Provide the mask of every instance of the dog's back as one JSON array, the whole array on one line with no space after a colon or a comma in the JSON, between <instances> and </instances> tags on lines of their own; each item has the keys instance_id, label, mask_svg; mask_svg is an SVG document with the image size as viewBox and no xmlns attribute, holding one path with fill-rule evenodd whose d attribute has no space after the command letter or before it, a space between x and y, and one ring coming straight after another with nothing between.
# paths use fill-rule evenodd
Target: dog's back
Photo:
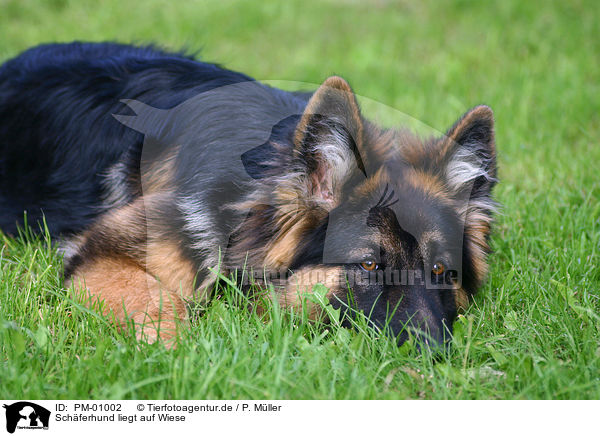
<instances>
[{"instance_id":1,"label":"dog's back","mask_svg":"<svg viewBox=\"0 0 600 436\"><path fill-rule=\"evenodd\" d=\"M84 228L114 201L129 202L139 191L135 178L128 176L138 171L143 135L119 123L112 115L132 113L119 99L138 98L155 107L170 108L201 92L217 87L249 80L247 76L222 69L216 65L196 61L182 54L165 53L153 47L135 47L112 43L73 43L44 45L29 50L0 66L0 230L15 234L17 224L23 221L23 211L27 211L29 223L33 224L45 217L52 235L75 233ZM119 185L123 187L116 199L105 187Z\"/></svg>"}]
</instances>

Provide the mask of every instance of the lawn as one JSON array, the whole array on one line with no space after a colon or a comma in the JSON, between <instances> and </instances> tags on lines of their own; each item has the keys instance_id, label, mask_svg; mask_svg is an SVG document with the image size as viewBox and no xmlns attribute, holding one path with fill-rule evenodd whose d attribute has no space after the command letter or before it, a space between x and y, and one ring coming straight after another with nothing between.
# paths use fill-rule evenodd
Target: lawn
<instances>
[{"instance_id":1,"label":"lawn","mask_svg":"<svg viewBox=\"0 0 600 436\"><path fill-rule=\"evenodd\" d=\"M195 310L197 316L176 351L139 343L75 300L62 285L61 258L47 241L27 235L15 240L0 235L0 398L130 398L417 399L600 399L600 37L600 4L594 0L563 2L388 1L260 2L184 2L112 0L0 0L0 59L4 61L38 42L88 40L154 42L169 48L200 51L201 57L260 79L319 83L332 73L345 76L358 94L393 108L442 132L470 107L483 102L495 110L500 182L495 192L502 207L495 227L489 280L466 313L456 323L451 352L437 359L377 335L360 322L355 330L305 321L304 317L272 306L265 318L239 307L240 295L228 285L223 297Z\"/></svg>"}]
</instances>

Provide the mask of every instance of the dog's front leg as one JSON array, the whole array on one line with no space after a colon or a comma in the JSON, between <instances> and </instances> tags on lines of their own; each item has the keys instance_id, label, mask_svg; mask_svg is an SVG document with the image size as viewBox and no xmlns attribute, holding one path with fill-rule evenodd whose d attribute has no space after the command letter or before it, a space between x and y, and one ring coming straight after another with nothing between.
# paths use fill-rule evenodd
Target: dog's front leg
<instances>
[{"instance_id":1,"label":"dog's front leg","mask_svg":"<svg viewBox=\"0 0 600 436\"><path fill-rule=\"evenodd\" d=\"M135 321L137 338L151 342L161 339L169 348L175 345L178 325L186 319L186 306L182 299L177 293L162 286L160 282L139 265L126 257L101 257L94 259L90 259L77 268L66 285L74 284L76 289L87 293L87 296L104 302L103 310L105 315L113 314L118 322L123 326L130 320Z\"/></svg>"}]
</instances>

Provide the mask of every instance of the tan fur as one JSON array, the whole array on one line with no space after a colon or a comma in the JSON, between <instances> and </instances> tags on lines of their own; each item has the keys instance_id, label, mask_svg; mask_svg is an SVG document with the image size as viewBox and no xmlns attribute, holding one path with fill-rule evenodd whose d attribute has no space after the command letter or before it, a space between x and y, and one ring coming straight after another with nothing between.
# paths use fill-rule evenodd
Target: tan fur
<instances>
[{"instance_id":1,"label":"tan fur","mask_svg":"<svg viewBox=\"0 0 600 436\"><path fill-rule=\"evenodd\" d=\"M420 189L428 195L443 201L447 201L450 196L441 180L438 177L416 168L411 168L407 167L403 173L404 180L416 189Z\"/></svg>"},{"instance_id":2,"label":"tan fur","mask_svg":"<svg viewBox=\"0 0 600 436\"><path fill-rule=\"evenodd\" d=\"M368 178L364 180L364 182L357 187L354 192L355 197L360 199L365 198L369 196L386 184L390 179L388 174L384 168L379 168L375 173Z\"/></svg>"},{"instance_id":3,"label":"tan fur","mask_svg":"<svg viewBox=\"0 0 600 436\"><path fill-rule=\"evenodd\" d=\"M454 298L456 307L459 312L466 310L466 309L469 305L469 300L468 293L462 288L458 288L453 290L454 294Z\"/></svg>"},{"instance_id":4,"label":"tan fur","mask_svg":"<svg viewBox=\"0 0 600 436\"><path fill-rule=\"evenodd\" d=\"M148 228L146 218L146 202L152 202L152 197L141 198L130 204L115 210L111 211L105 215L85 233L86 242L90 241L102 244L115 251L120 252L133 259L142 260L145 255L145 248L144 243L147 238Z\"/></svg>"},{"instance_id":5,"label":"tan fur","mask_svg":"<svg viewBox=\"0 0 600 436\"><path fill-rule=\"evenodd\" d=\"M363 157L369 164L376 165L376 162L369 162L369 159L375 157L383 160L384 162L389 157L394 158L399 153L398 132L391 129L383 130L377 126L366 121L364 131L367 138L364 142L369 144L369 148Z\"/></svg>"},{"instance_id":6,"label":"tan fur","mask_svg":"<svg viewBox=\"0 0 600 436\"><path fill-rule=\"evenodd\" d=\"M183 302L176 293L168 291L160 286L157 280L132 261L124 257L97 258L79 267L67 285L74 284L79 290L85 290L87 296L104 302L104 315L112 313L121 325L125 325L128 319L132 319L135 323L138 336L152 342L160 337L169 346L173 346L178 323L186 317L186 309Z\"/></svg>"},{"instance_id":7,"label":"tan fur","mask_svg":"<svg viewBox=\"0 0 600 436\"><path fill-rule=\"evenodd\" d=\"M184 258L177 243L169 241L157 241L148 243L146 265L147 271L154 276L158 278L162 286L176 292L180 295L187 298L191 297L194 292L194 285L197 271L191 261Z\"/></svg>"},{"instance_id":8,"label":"tan fur","mask_svg":"<svg viewBox=\"0 0 600 436\"><path fill-rule=\"evenodd\" d=\"M139 325L138 336L147 336L151 342L159 336L163 339L173 340L176 322L186 316L185 306L180 296L187 298L193 295L196 270L192 263L183 256L179 242L167 239L163 236L161 223L147 217L160 213L161 195L149 195L128 205L107 213L78 239L79 248L84 254L84 262L74 270L71 282L84 289L93 297L105 301L107 311L112 311L119 322L124 323L126 314ZM155 325L160 320L160 333Z\"/></svg>"},{"instance_id":9,"label":"tan fur","mask_svg":"<svg viewBox=\"0 0 600 436\"><path fill-rule=\"evenodd\" d=\"M295 225L291 227L288 231L282 233L280 237L274 241L266 251L266 256L264 261L265 267L277 269L283 266L288 266L291 262L295 253L296 248L302 237L305 229L301 220Z\"/></svg>"},{"instance_id":10,"label":"tan fur","mask_svg":"<svg viewBox=\"0 0 600 436\"><path fill-rule=\"evenodd\" d=\"M465 224L465 237L472 253L471 257L474 270L478 285L484 282L488 269L488 265L486 260L489 249L487 241L487 237L490 231L490 218L486 215L482 215L471 214L471 216L467 216L467 221Z\"/></svg>"},{"instance_id":11,"label":"tan fur","mask_svg":"<svg viewBox=\"0 0 600 436\"><path fill-rule=\"evenodd\" d=\"M264 265L268 268L275 268L288 267L296 254L296 249L306 232L315 225L317 218L312 215L310 210L303 210L295 213L286 220L280 219L280 230L275 238L267 245Z\"/></svg>"},{"instance_id":12,"label":"tan fur","mask_svg":"<svg viewBox=\"0 0 600 436\"><path fill-rule=\"evenodd\" d=\"M343 276L343 268L336 266L333 267L320 266L316 267L309 267L303 268L295 272L288 280L285 289L281 289L278 295L279 302L282 306L300 309L304 300L306 303L309 315L313 320L320 316L320 308L317 304L306 300L306 294L311 293L315 285L319 283L327 287L329 291L326 295L327 300L331 300L336 294L340 294L344 288L345 283L340 283Z\"/></svg>"},{"instance_id":13,"label":"tan fur","mask_svg":"<svg viewBox=\"0 0 600 436\"><path fill-rule=\"evenodd\" d=\"M148 168L144 169L141 179L143 195L146 195L168 190L172 188L175 169L175 162L178 151L178 147L176 147L166 155L153 163Z\"/></svg>"},{"instance_id":14,"label":"tan fur","mask_svg":"<svg viewBox=\"0 0 600 436\"><path fill-rule=\"evenodd\" d=\"M409 166L417 168L421 168L423 164L424 160L430 160L439 161L440 155L438 149L430 144L425 144L419 140L413 137L409 137L406 133L402 138L403 140L401 146L401 152L403 161Z\"/></svg>"}]
</instances>

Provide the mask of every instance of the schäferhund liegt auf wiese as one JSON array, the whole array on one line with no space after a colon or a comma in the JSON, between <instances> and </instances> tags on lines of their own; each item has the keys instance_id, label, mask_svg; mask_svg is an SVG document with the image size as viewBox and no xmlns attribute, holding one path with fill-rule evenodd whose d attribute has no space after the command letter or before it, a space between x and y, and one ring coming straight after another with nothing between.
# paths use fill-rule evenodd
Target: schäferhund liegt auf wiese
<instances>
[{"instance_id":1,"label":"sch\u00e4ferhund liegt auf wiese","mask_svg":"<svg viewBox=\"0 0 600 436\"><path fill-rule=\"evenodd\" d=\"M450 337L453 319L486 279L488 243L494 208L491 192L497 179L492 110L480 105L465 113L443 136L422 140L402 129L381 129L363 117L349 84L340 77L330 77L313 93L293 93L266 86L244 75L178 53L111 43L71 43L38 46L5 63L0 70L0 229L14 235L26 212L29 224L43 219L64 253L66 282L103 301L119 322L135 321L141 337L172 339L186 316L186 299L212 294L216 270L252 279L239 285L248 291L252 281L265 288L284 306L305 307L316 317L319 309L304 298L318 282L326 286L330 303L351 313L364 312L374 326L387 328L402 344L411 331L428 343L442 344Z\"/></svg>"}]
</instances>

